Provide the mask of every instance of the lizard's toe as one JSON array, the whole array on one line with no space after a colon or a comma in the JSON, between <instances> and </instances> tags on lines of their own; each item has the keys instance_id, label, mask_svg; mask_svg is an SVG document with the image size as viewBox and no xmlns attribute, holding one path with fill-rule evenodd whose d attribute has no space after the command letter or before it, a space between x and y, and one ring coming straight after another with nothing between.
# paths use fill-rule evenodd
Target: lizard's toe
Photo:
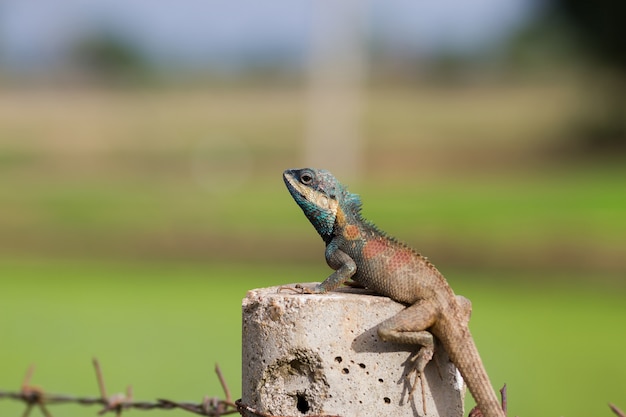
<instances>
[{"instance_id":1,"label":"lizard's toe","mask_svg":"<svg viewBox=\"0 0 626 417\"><path fill-rule=\"evenodd\" d=\"M312 294L315 292L305 287L300 284L296 284L295 286L279 286L277 292L282 292L283 290L287 290L300 294Z\"/></svg>"},{"instance_id":2,"label":"lizard's toe","mask_svg":"<svg viewBox=\"0 0 626 417\"><path fill-rule=\"evenodd\" d=\"M409 401L411 401L419 383L421 391L423 410L424 414L427 414L426 405L425 385L423 377L425 368L428 363L433 357L434 351L432 348L422 347L419 351L409 358L408 362L411 362L411 368L406 376L408 385L411 386L409 394ZM411 378L414 373L415 375L411 385Z\"/></svg>"}]
</instances>

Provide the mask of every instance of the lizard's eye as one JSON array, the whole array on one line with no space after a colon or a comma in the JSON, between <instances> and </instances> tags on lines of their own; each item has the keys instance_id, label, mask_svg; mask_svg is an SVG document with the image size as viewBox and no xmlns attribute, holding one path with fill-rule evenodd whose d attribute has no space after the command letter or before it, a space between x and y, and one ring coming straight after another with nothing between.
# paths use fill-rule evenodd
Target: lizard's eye
<instances>
[{"instance_id":1,"label":"lizard's eye","mask_svg":"<svg viewBox=\"0 0 626 417\"><path fill-rule=\"evenodd\" d=\"M313 179L313 177L311 173L305 172L300 177L301 182L306 185L310 184Z\"/></svg>"}]
</instances>

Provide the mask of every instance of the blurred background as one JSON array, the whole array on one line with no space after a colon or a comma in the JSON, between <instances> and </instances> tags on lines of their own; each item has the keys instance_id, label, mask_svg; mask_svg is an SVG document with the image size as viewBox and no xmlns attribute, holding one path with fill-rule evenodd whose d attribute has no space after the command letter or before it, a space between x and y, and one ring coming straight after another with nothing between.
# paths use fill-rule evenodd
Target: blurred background
<instances>
[{"instance_id":1,"label":"blurred background","mask_svg":"<svg viewBox=\"0 0 626 417\"><path fill-rule=\"evenodd\" d=\"M110 394L132 384L137 400L165 399L200 401L204 395L224 397L212 367L219 362L236 399L240 394L240 302L249 288L323 280L330 272L324 261L323 244L286 191L280 175L285 168L312 166L329 169L364 199L364 216L431 258L456 290L473 301L472 330L495 387L507 382L510 415L611 415L607 402L626 408L624 330L626 315L626 14L621 1L537 0L485 0L418 2L401 0L334 3L278 0L260 3L188 0L183 2L58 0L46 3L29 0L3 0L0 9L0 389L17 391L31 362L37 366L32 382L51 392L97 395L91 357L100 358ZM68 405L49 408L54 415L89 415L97 410ZM20 415L23 405L1 400L0 415Z\"/></svg>"}]
</instances>

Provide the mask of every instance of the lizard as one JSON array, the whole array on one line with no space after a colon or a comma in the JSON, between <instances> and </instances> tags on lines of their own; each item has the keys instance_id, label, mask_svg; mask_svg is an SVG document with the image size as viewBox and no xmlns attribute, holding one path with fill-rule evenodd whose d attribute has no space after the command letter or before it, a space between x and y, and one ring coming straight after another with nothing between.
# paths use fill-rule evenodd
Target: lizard
<instances>
[{"instance_id":1,"label":"lizard","mask_svg":"<svg viewBox=\"0 0 626 417\"><path fill-rule=\"evenodd\" d=\"M484 417L505 417L487 374L468 326L471 304L466 298L456 295L444 277L429 260L407 245L388 235L361 215L361 200L359 195L352 193L327 170L305 168L284 170L283 179L291 195L324 241L326 262L335 271L322 282L309 291L299 287L303 292L322 294L335 289L345 283L353 282L380 295L386 296L407 306L404 310L382 322L377 329L378 336L382 341L421 346L420 350L409 359L410 370L407 376L416 375L411 393L421 378L425 367L433 355L435 343L433 335L440 340L450 359L458 369Z\"/></svg>"}]
</instances>

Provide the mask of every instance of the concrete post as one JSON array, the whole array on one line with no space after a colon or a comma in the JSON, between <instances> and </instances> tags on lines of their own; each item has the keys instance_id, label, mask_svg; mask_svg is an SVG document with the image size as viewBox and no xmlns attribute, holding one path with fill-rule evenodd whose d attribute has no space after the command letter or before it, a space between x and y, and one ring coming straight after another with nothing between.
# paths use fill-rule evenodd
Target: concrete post
<instances>
[{"instance_id":1,"label":"concrete post","mask_svg":"<svg viewBox=\"0 0 626 417\"><path fill-rule=\"evenodd\" d=\"M415 350L409 346L379 341L376 329L378 324L402 310L404 306L385 297L372 295L365 290L346 288L323 295L304 295L285 290L278 292L278 286L249 291L243 302L243 327L242 402L268 415L291 416L321 415L358 416L424 416L420 385L410 401L409 395L413 381L407 382L406 376L410 368L407 361ZM459 417L463 415L464 384L457 370L439 344L433 359L425 369L425 384L426 416Z\"/></svg>"}]
</instances>

